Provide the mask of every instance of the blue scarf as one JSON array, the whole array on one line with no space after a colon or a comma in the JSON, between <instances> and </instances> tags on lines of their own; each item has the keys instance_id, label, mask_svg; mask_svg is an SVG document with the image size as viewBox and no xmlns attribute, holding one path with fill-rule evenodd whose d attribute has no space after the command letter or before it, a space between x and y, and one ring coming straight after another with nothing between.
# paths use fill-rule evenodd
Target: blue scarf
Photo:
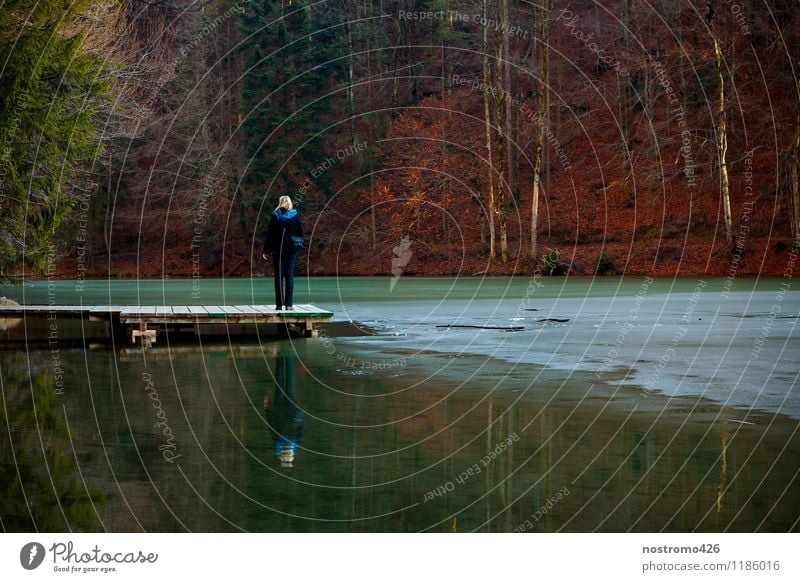
<instances>
[{"instance_id":1,"label":"blue scarf","mask_svg":"<svg viewBox=\"0 0 800 582\"><path fill-rule=\"evenodd\" d=\"M297 211L293 208L287 211L282 208L276 208L272 214L279 220L282 222L291 219L297 215Z\"/></svg>"}]
</instances>

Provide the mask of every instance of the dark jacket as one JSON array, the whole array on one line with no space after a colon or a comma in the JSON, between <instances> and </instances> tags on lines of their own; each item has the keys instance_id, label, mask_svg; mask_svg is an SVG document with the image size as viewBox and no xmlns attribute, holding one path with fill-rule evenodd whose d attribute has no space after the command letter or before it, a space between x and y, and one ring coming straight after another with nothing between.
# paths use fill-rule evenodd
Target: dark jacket
<instances>
[{"instance_id":1,"label":"dark jacket","mask_svg":"<svg viewBox=\"0 0 800 582\"><path fill-rule=\"evenodd\" d=\"M300 250L293 241L291 237L304 237L304 232L303 225L295 209L287 210L281 208L275 210L272 214L268 226L264 244L264 254L275 254L290 255Z\"/></svg>"}]
</instances>

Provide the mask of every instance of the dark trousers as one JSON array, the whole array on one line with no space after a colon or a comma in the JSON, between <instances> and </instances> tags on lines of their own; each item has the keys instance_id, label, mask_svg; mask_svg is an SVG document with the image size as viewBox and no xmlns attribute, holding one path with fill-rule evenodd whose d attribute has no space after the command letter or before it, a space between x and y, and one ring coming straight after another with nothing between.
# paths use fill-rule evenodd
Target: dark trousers
<instances>
[{"instance_id":1,"label":"dark trousers","mask_svg":"<svg viewBox=\"0 0 800 582\"><path fill-rule=\"evenodd\" d=\"M275 276L274 283L276 308L280 309L284 306L289 307L293 306L294 273L297 259L297 253L292 253L288 255L280 254L271 254L275 270Z\"/></svg>"}]
</instances>

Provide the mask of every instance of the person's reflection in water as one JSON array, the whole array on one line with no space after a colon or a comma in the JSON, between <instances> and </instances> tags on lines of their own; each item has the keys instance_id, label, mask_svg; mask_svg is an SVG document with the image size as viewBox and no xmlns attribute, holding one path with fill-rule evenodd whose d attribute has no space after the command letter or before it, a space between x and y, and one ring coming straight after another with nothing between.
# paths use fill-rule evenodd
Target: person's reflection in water
<instances>
[{"instance_id":1,"label":"person's reflection in water","mask_svg":"<svg viewBox=\"0 0 800 582\"><path fill-rule=\"evenodd\" d=\"M275 381L274 401L270 403L268 394L264 399L264 408L273 438L275 455L280 461L282 467L292 467L296 455L298 451L304 424L304 413L298 405L295 385L294 354L280 353L276 359L274 376Z\"/></svg>"}]
</instances>

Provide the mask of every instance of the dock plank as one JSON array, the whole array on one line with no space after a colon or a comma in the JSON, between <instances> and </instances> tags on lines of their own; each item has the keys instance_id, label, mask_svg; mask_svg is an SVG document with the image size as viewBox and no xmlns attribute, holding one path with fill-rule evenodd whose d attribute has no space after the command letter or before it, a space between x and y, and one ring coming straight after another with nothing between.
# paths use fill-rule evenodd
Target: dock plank
<instances>
[{"instance_id":1,"label":"dock plank","mask_svg":"<svg viewBox=\"0 0 800 582\"><path fill-rule=\"evenodd\" d=\"M126 306L121 312L121 317L151 317L156 315L157 307L155 306Z\"/></svg>"},{"instance_id":2,"label":"dock plank","mask_svg":"<svg viewBox=\"0 0 800 582\"><path fill-rule=\"evenodd\" d=\"M323 317L333 316L332 312L325 310L313 305L307 304L302 306L302 314L310 316Z\"/></svg>"},{"instance_id":3,"label":"dock plank","mask_svg":"<svg viewBox=\"0 0 800 582\"><path fill-rule=\"evenodd\" d=\"M226 314L223 309L219 306L202 306L206 309L208 317L221 318L225 318Z\"/></svg>"},{"instance_id":4,"label":"dock plank","mask_svg":"<svg viewBox=\"0 0 800 582\"><path fill-rule=\"evenodd\" d=\"M274 305L264 304L260 305L208 305L204 306L136 305L26 305L20 306L10 305L0 306L0 317L49 317L68 318L87 318L94 321L118 321L125 325L151 324L161 325L195 323L199 325L217 323L235 323L254 324L281 321L300 323L310 320L331 319L334 314L311 304L297 304L294 310L276 310Z\"/></svg>"}]
</instances>

